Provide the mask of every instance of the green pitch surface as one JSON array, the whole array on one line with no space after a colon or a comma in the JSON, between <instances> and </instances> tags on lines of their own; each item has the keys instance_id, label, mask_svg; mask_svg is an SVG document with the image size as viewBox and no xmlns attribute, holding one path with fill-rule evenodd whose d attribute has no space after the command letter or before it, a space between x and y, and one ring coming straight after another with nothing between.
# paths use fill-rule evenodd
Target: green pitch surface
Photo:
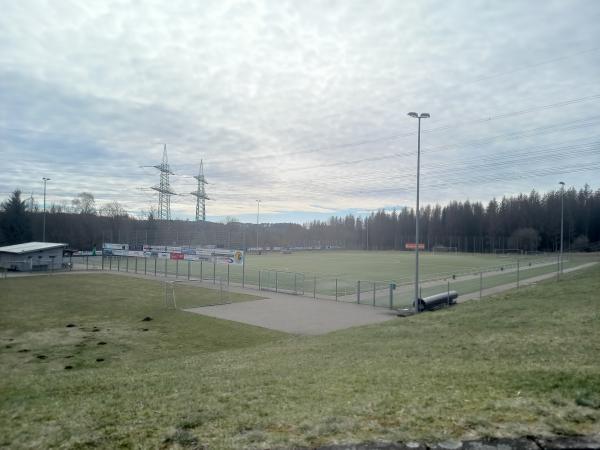
<instances>
[{"instance_id":1,"label":"green pitch surface","mask_svg":"<svg viewBox=\"0 0 600 450\"><path fill-rule=\"evenodd\" d=\"M288 254L270 252L260 255L246 254L245 278L253 283L257 279L259 270L272 270L302 273L308 278L318 277L343 278L355 280L392 281L400 282L413 279L415 265L415 252L387 251L301 251ZM515 264L517 260L516 256L499 257L492 255L462 253L434 254L424 251L420 256L420 268L422 277L426 278L465 273ZM212 279L214 270L217 279L226 279L228 274L228 266L204 263L201 268L198 262L189 264L191 278ZM173 261L157 260L156 265L156 274L160 275L165 273L165 266L170 276L178 273L181 278L187 277L188 269L188 261ZM523 264L544 260L555 261L556 256L522 256L518 258ZM232 281L241 281L242 270L241 266L230 265L229 276ZM129 258L127 265L124 258L119 263L119 270L133 272L136 258ZM147 259L145 271L149 274L154 274L155 259ZM137 268L138 273L143 272L144 260L138 257ZM110 264L111 270L117 270L117 259ZM105 269L108 269L109 262L105 261Z\"/></svg>"},{"instance_id":2,"label":"green pitch surface","mask_svg":"<svg viewBox=\"0 0 600 450\"><path fill-rule=\"evenodd\" d=\"M324 445L335 442L361 442L369 440L441 440L464 437L600 433L600 368L598 361L600 334L600 266L552 282L440 311L315 337L294 337L250 326L164 309L160 282L103 274L25 278L0 280L0 448L173 448L190 447L223 448L262 448Z\"/></svg>"},{"instance_id":3,"label":"green pitch surface","mask_svg":"<svg viewBox=\"0 0 600 450\"><path fill-rule=\"evenodd\" d=\"M274 253L268 253L261 255L247 255L246 264L248 270L265 269L273 269L304 273L308 275L347 278L358 280L386 281L393 280L400 282L413 277L415 268L415 252L387 251L304 251L290 254ZM421 252L420 257L420 268L422 276L426 278L442 274L458 274L502 265L516 262L516 257L508 257L502 258L491 255L485 255L461 253L433 254L429 252ZM537 260L542 257L521 257L522 260Z\"/></svg>"}]
</instances>

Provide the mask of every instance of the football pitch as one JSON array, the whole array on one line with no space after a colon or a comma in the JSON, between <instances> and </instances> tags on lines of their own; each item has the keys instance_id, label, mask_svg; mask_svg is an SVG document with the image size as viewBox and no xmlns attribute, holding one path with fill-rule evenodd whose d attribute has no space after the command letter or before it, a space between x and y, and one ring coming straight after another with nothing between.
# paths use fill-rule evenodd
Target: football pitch
<instances>
[{"instance_id":1,"label":"football pitch","mask_svg":"<svg viewBox=\"0 0 600 450\"><path fill-rule=\"evenodd\" d=\"M347 278L357 280L382 281L394 281L398 283L413 280L415 268L415 252L397 251L349 251L301 251L289 254L271 252L260 255L249 254L245 257L248 270L267 269L304 273L309 276ZM420 252L420 275L425 279L490 269L515 263L519 258L522 262L539 261L550 257L542 255L520 256L511 255L500 257L491 254L451 253L442 253Z\"/></svg>"}]
</instances>

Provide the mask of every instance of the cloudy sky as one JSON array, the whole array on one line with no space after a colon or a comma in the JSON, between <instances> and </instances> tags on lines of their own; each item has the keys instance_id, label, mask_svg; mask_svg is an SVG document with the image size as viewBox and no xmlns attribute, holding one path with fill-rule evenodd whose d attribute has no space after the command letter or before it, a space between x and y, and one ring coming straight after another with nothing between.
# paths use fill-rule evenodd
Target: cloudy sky
<instances>
[{"instance_id":1,"label":"cloudy sky","mask_svg":"<svg viewBox=\"0 0 600 450\"><path fill-rule=\"evenodd\" d=\"M0 17L0 143L1 161L0 200L17 187L41 201L42 176L50 177L47 202L69 202L80 191L92 192L99 205L115 199L134 215L150 209L158 200L150 187L158 183L158 171L149 166L160 163L163 143L167 144L173 190L184 195L192 192L199 163L203 159L211 200L207 204L209 219L219 220L226 216L255 221L256 199L261 199L262 221L305 220L344 213L415 204L417 121L406 116L408 111L429 112L432 118L422 121L422 202L431 203L460 199L483 200L535 189L543 192L555 188L561 179L571 186L600 186L600 1L282 1L89 1L3 1ZM178 218L193 218L195 208L194 197L183 195L172 198L172 215Z\"/></svg>"}]
</instances>

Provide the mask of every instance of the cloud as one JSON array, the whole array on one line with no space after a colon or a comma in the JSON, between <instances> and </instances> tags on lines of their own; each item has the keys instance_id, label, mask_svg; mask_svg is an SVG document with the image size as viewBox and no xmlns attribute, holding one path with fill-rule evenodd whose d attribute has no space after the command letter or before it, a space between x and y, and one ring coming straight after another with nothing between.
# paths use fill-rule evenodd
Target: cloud
<instances>
[{"instance_id":1,"label":"cloud","mask_svg":"<svg viewBox=\"0 0 600 450\"><path fill-rule=\"evenodd\" d=\"M432 118L422 124L422 202L432 202L466 198L481 200L521 191L552 189L557 181L553 171L600 166L600 157L593 145L600 133L599 123L592 120L599 103L597 79L600 67L600 5L595 2L505 2L493 4L437 1L318 2L268 1L228 2L158 2L110 1L99 3L21 1L5 4L0 19L0 140L6 175L0 181L0 197L16 187L39 192L41 176L52 176L49 198L69 200L79 191L92 191L100 201L119 200L131 211L147 209L157 200L147 188L158 183L157 170L145 167L159 163L165 142L176 177L171 178L174 191L186 194L194 190L194 175L202 158L209 183L209 214L216 216L253 214L256 199L261 198L266 214L311 214L375 209L383 205L413 205L416 167L416 122L405 115L412 110L431 112ZM571 184L600 186L599 170L573 171L560 175ZM173 197L174 216L193 217L193 197ZM590 147L568 147L573 140L586 138ZM564 149L545 154L539 146Z\"/></svg>"}]
</instances>

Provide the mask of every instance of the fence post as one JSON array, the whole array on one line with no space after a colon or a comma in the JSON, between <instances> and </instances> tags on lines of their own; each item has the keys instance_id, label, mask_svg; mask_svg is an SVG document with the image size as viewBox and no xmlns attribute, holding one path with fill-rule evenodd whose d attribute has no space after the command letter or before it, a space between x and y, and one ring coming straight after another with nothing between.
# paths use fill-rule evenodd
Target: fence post
<instances>
[{"instance_id":1,"label":"fence post","mask_svg":"<svg viewBox=\"0 0 600 450\"><path fill-rule=\"evenodd\" d=\"M117 263L118 261L117 267L117 271L120 272L120 258L122 257L118 256Z\"/></svg>"},{"instance_id":2,"label":"fence post","mask_svg":"<svg viewBox=\"0 0 600 450\"><path fill-rule=\"evenodd\" d=\"M157 258L154 258L154 275L156 278L157 274Z\"/></svg>"},{"instance_id":3,"label":"fence post","mask_svg":"<svg viewBox=\"0 0 600 450\"><path fill-rule=\"evenodd\" d=\"M338 301L338 280L336 277L335 282L335 300Z\"/></svg>"},{"instance_id":4,"label":"fence post","mask_svg":"<svg viewBox=\"0 0 600 450\"><path fill-rule=\"evenodd\" d=\"M86 271L88 270L89 260L89 256L86 255Z\"/></svg>"},{"instance_id":5,"label":"fence post","mask_svg":"<svg viewBox=\"0 0 600 450\"><path fill-rule=\"evenodd\" d=\"M168 265L168 259L165 259L165 263L164 276L167 277L168 267L167 269Z\"/></svg>"},{"instance_id":6,"label":"fence post","mask_svg":"<svg viewBox=\"0 0 600 450\"><path fill-rule=\"evenodd\" d=\"M361 280L357 281L357 303L360 304L360 281Z\"/></svg>"},{"instance_id":7,"label":"fence post","mask_svg":"<svg viewBox=\"0 0 600 450\"><path fill-rule=\"evenodd\" d=\"M200 261L200 281L203 281L203 261Z\"/></svg>"},{"instance_id":8,"label":"fence post","mask_svg":"<svg viewBox=\"0 0 600 450\"><path fill-rule=\"evenodd\" d=\"M178 278L179 266L179 260L176 260L176 279Z\"/></svg>"},{"instance_id":9,"label":"fence post","mask_svg":"<svg viewBox=\"0 0 600 450\"><path fill-rule=\"evenodd\" d=\"M104 270L104 255L101 255L101 269Z\"/></svg>"},{"instance_id":10,"label":"fence post","mask_svg":"<svg viewBox=\"0 0 600 450\"><path fill-rule=\"evenodd\" d=\"M128 273L129 260L129 256L126 256L126 272Z\"/></svg>"},{"instance_id":11,"label":"fence post","mask_svg":"<svg viewBox=\"0 0 600 450\"><path fill-rule=\"evenodd\" d=\"M144 275L148 274L147 273L147 259L148 258L144 257Z\"/></svg>"},{"instance_id":12,"label":"fence post","mask_svg":"<svg viewBox=\"0 0 600 450\"><path fill-rule=\"evenodd\" d=\"M314 280L313 293L313 298L317 299L316 298L316 290L317 280L316 276L314 276Z\"/></svg>"},{"instance_id":13,"label":"fence post","mask_svg":"<svg viewBox=\"0 0 600 450\"><path fill-rule=\"evenodd\" d=\"M134 268L136 275L138 271L138 258L136 255L135 260L135 270Z\"/></svg>"},{"instance_id":14,"label":"fence post","mask_svg":"<svg viewBox=\"0 0 600 450\"><path fill-rule=\"evenodd\" d=\"M227 284L229 287L230 281L230 264L227 264L228 269L227 270Z\"/></svg>"},{"instance_id":15,"label":"fence post","mask_svg":"<svg viewBox=\"0 0 600 450\"><path fill-rule=\"evenodd\" d=\"M109 271L112 271L112 256L109 256Z\"/></svg>"},{"instance_id":16,"label":"fence post","mask_svg":"<svg viewBox=\"0 0 600 450\"><path fill-rule=\"evenodd\" d=\"M520 267L518 259L517 261L517 280L516 285L517 289L519 288L520 276Z\"/></svg>"},{"instance_id":17,"label":"fence post","mask_svg":"<svg viewBox=\"0 0 600 450\"><path fill-rule=\"evenodd\" d=\"M213 262L213 284L217 283L216 282L216 262Z\"/></svg>"},{"instance_id":18,"label":"fence post","mask_svg":"<svg viewBox=\"0 0 600 450\"><path fill-rule=\"evenodd\" d=\"M373 306L377 305L376 304L376 282L373 282Z\"/></svg>"},{"instance_id":19,"label":"fence post","mask_svg":"<svg viewBox=\"0 0 600 450\"><path fill-rule=\"evenodd\" d=\"M482 271L480 271L480 293L479 298L481 301L482 297L483 281L482 275Z\"/></svg>"},{"instance_id":20,"label":"fence post","mask_svg":"<svg viewBox=\"0 0 600 450\"><path fill-rule=\"evenodd\" d=\"M275 291L278 292L278 273L279 272L275 271L275 289L276 287Z\"/></svg>"},{"instance_id":21,"label":"fence post","mask_svg":"<svg viewBox=\"0 0 600 450\"><path fill-rule=\"evenodd\" d=\"M188 266L187 275L187 279L190 280L191 265L191 261L189 259L188 261Z\"/></svg>"}]
</instances>

